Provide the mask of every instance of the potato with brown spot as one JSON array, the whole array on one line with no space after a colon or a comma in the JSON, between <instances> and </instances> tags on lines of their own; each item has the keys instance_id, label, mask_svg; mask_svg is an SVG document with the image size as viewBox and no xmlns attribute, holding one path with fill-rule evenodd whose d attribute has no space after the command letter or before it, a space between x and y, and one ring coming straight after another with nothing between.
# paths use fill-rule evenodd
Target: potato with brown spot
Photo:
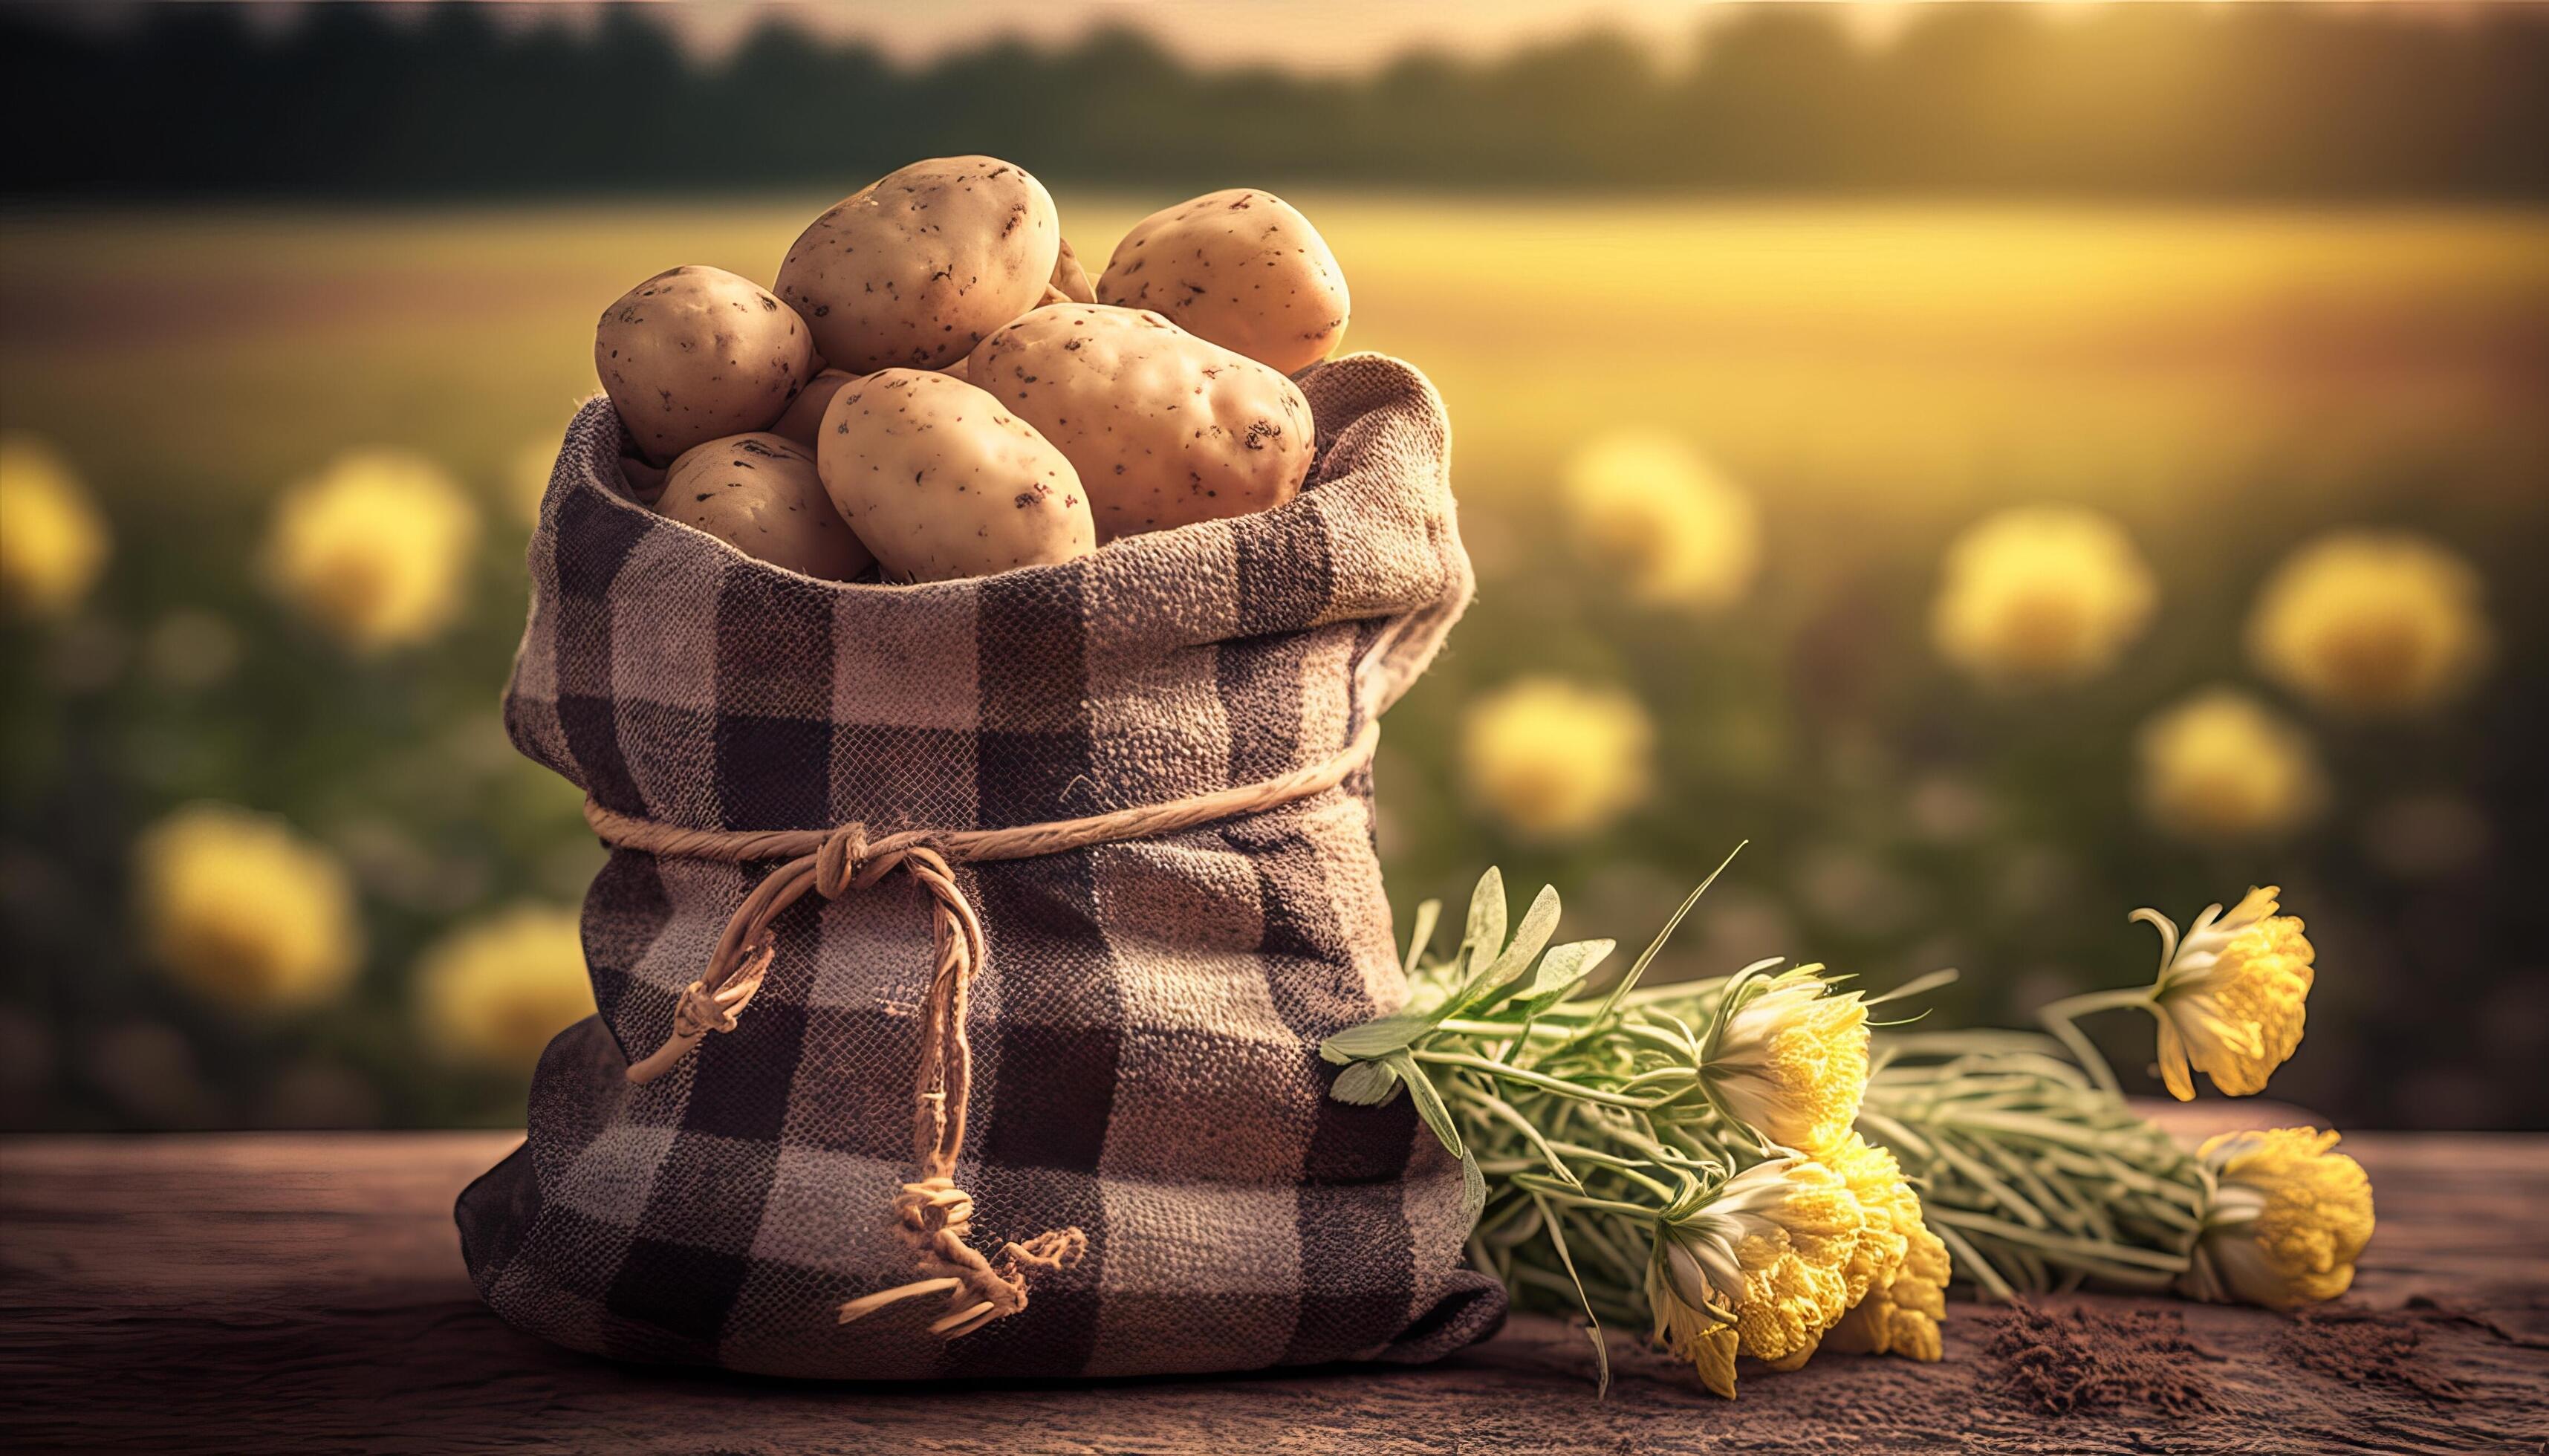
<instances>
[{"instance_id":1,"label":"potato with brown spot","mask_svg":"<svg viewBox=\"0 0 2549 1456\"><path fill-rule=\"evenodd\" d=\"M820 353L832 366L860 376L892 366L935 369L966 355L983 336L1037 305L1057 267L1061 235L1057 209L1043 185L1022 169L996 158L975 155L920 161L889 174L822 214L793 243L778 273L777 294L804 317Z\"/></svg>"},{"instance_id":2,"label":"potato with brown spot","mask_svg":"<svg viewBox=\"0 0 2549 1456\"><path fill-rule=\"evenodd\" d=\"M833 395L856 377L844 371L827 369L816 374L793 400L777 421L770 426L770 432L779 434L809 450L814 447L822 416Z\"/></svg>"},{"instance_id":3,"label":"potato with brown spot","mask_svg":"<svg viewBox=\"0 0 2549 1456\"><path fill-rule=\"evenodd\" d=\"M833 505L820 481L814 454L776 433L754 432L708 442L684 453L669 471L656 506L663 515L715 536L760 561L822 580L849 581L870 570L875 558Z\"/></svg>"},{"instance_id":4,"label":"potato with brown spot","mask_svg":"<svg viewBox=\"0 0 2549 1456\"><path fill-rule=\"evenodd\" d=\"M812 346L807 326L791 308L747 279L712 267L687 266L660 273L633 288L603 313L597 328L595 358L602 384L641 454L659 465L708 440L764 429L776 420L808 377Z\"/></svg>"},{"instance_id":5,"label":"potato with brown spot","mask_svg":"<svg viewBox=\"0 0 2549 1456\"><path fill-rule=\"evenodd\" d=\"M1245 188L1214 192L1151 215L1124 236L1094 289L1097 302L1158 312L1189 332L1291 375L1326 357L1342 342L1351 313L1348 285L1329 246L1301 213L1271 193Z\"/></svg>"},{"instance_id":6,"label":"potato with brown spot","mask_svg":"<svg viewBox=\"0 0 2549 1456\"><path fill-rule=\"evenodd\" d=\"M969 377L1032 425L1067 456L1087 488L1101 540L1270 509L1293 499L1309 473L1316 445L1307 400L1291 381L1267 365L1188 334L1155 313L1096 305L1062 304L1034 310L985 339L970 359Z\"/></svg>"},{"instance_id":7,"label":"potato with brown spot","mask_svg":"<svg viewBox=\"0 0 2549 1456\"><path fill-rule=\"evenodd\" d=\"M836 394L826 413L817 449L822 482L836 507L876 553L889 581L931 582L983 576L1026 566L1066 562L1095 550L1091 509L1071 462L1039 433L981 389L938 372L891 368L864 378Z\"/></svg>"}]
</instances>

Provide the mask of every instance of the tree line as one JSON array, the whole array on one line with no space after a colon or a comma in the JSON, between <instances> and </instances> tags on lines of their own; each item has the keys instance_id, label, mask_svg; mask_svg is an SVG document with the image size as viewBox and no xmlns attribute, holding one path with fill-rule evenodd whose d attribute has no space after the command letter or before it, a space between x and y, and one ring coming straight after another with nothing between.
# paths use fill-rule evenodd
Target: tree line
<instances>
[{"instance_id":1,"label":"tree line","mask_svg":"<svg viewBox=\"0 0 2549 1456\"><path fill-rule=\"evenodd\" d=\"M45 8L0 9L0 98L11 136L0 190L12 195L455 196L850 184L919 155L993 151L1055 180L1218 185L1230 180L1491 186L2313 199L2402 197L2539 198L2549 182L2549 7L2507 4L2439 16L2336 5L2113 6L2056 17L2020 5L1926 5L1889 44L1860 45L1826 7L1747 7L1691 39L1686 55L1601 30L1476 61L1419 50L1353 77L1189 65L1134 29L1102 29L1059 47L998 39L921 65L897 65L870 45L813 38L774 18L721 57L697 58L641 7L612 7L593 25L502 25L477 4L444 4L404 19L356 4L320 4L279 28L226 5L151 5L119 29L70 26Z\"/></svg>"}]
</instances>

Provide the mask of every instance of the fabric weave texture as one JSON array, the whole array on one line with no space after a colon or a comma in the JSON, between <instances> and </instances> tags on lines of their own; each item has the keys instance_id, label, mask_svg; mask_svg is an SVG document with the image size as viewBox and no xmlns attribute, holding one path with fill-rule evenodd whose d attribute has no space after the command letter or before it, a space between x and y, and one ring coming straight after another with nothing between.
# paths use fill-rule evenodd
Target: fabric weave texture
<instances>
[{"instance_id":1,"label":"fabric weave texture","mask_svg":"<svg viewBox=\"0 0 2549 1456\"><path fill-rule=\"evenodd\" d=\"M785 913L770 978L738 1023L642 1087L621 1073L668 1034L675 1002L765 866L612 853L583 907L584 946L601 1014L558 1036L536 1069L526 1144L465 1191L456 1210L471 1277L503 1319L560 1344L616 1357L815 1378L1097 1376L1237 1370L1347 1359L1427 1361L1488 1335L1505 1315L1502 1288L1462 1265L1461 1172L1401 1100L1375 1109L1335 1102L1317 1043L1403 1002L1365 769L1329 792L1178 835L959 869L990 942L968 1022L975 1057L972 1117L956 1180L977 1199L977 1245L1076 1224L1091 1243L1076 1267L1038 1277L1024 1311L950 1341L924 1331L942 1303L916 1299L840 1327L838 1304L913 1277L887 1208L912 1170L912 1080L930 953L930 905L904 875ZM1080 561L938 585L825 584L760 563L625 500L617 418L597 399L569 426L530 546L531 612L505 700L514 743L614 811L707 829L992 828L1064 819L1262 780L1330 758L1431 662L1473 590L1448 481L1448 420L1430 384L1399 361L1360 354L1301 375L1321 436L1309 489L1277 510L1121 540Z\"/></svg>"}]
</instances>

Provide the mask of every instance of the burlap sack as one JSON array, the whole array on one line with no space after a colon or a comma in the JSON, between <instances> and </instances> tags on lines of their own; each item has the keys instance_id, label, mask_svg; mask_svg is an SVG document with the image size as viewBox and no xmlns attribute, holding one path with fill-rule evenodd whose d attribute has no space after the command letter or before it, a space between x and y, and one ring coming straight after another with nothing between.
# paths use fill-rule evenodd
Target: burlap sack
<instances>
[{"instance_id":1,"label":"burlap sack","mask_svg":"<svg viewBox=\"0 0 2549 1456\"><path fill-rule=\"evenodd\" d=\"M1402 1001L1365 770L1319 795L1176 835L956 869L989 941L971 1000L972 1105L957 1178L976 1200L975 1244L1076 1225L1089 1241L1077 1265L1037 1276L1026 1308L949 1340L926 1332L940 1304L916 1299L843 1326L836 1306L913 1277L887 1207L911 1170L916 1009L931 969L931 904L905 875L783 913L767 982L732 1031L709 1035L659 1080L632 1086L622 1070L657 1046L734 909L767 868L614 850L584 905L584 943L601 1015L559 1036L538 1064L525 1145L464 1192L457 1210L468 1268L491 1308L521 1328L596 1353L807 1377L1061 1376L1232 1370L1352 1358L1421 1362L1485 1336L1503 1318L1502 1289L1462 1267L1461 1173L1401 1099L1376 1109L1332 1101L1316 1044ZM515 743L615 812L704 829L993 828L1071 818L1265 780L1335 756L1427 666L1472 590L1447 479L1448 425L1437 394L1403 363L1357 355L1302 377L1321 434L1311 488L1280 510L1124 540L1079 562L921 588L826 585L768 567L622 500L617 419L596 400L570 425L531 545L532 608L505 703Z\"/></svg>"}]
</instances>

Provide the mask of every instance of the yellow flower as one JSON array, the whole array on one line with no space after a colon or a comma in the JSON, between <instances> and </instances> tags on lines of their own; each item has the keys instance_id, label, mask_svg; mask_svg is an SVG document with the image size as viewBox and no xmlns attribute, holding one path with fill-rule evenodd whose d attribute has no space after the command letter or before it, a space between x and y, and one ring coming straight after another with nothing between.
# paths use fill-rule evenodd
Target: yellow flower
<instances>
[{"instance_id":1,"label":"yellow flower","mask_svg":"<svg viewBox=\"0 0 2549 1456\"><path fill-rule=\"evenodd\" d=\"M1831 992L1817 965L1740 983L1731 990L1731 1013L1722 1012L1712 1028L1701 1069L1710 1096L1727 1115L1779 1145L1811 1153L1834 1149L1850 1137L1869 1075L1867 1016L1858 991Z\"/></svg>"},{"instance_id":2,"label":"yellow flower","mask_svg":"<svg viewBox=\"0 0 2549 1456\"><path fill-rule=\"evenodd\" d=\"M1920 1199L1905 1179L1892 1151L1869 1143L1855 1132L1817 1160L1841 1176L1860 1208L1865 1221L1846 1273L1850 1299L1854 1306L1872 1290L1890 1283L1906 1258L1910 1245L1910 1228L1921 1224Z\"/></svg>"},{"instance_id":3,"label":"yellow flower","mask_svg":"<svg viewBox=\"0 0 2549 1456\"><path fill-rule=\"evenodd\" d=\"M278 818L209 802L182 808L146 831L137 844L138 899L146 950L172 978L201 996L245 1010L303 1007L330 999L348 984L360 956L360 933L350 879L332 856L303 840Z\"/></svg>"},{"instance_id":4,"label":"yellow flower","mask_svg":"<svg viewBox=\"0 0 2549 1456\"><path fill-rule=\"evenodd\" d=\"M1524 837L1552 840L1579 837L1601 829L1635 806L1648 790L1653 727L1640 700L1621 689L1584 686L1555 678L1525 678L1471 703L1463 717L1461 747L1464 780L1471 795Z\"/></svg>"},{"instance_id":5,"label":"yellow flower","mask_svg":"<svg viewBox=\"0 0 2549 1456\"><path fill-rule=\"evenodd\" d=\"M1946 1245L1918 1219L1910 1227L1906 1258L1890 1281L1873 1289L1837 1323L1824 1342L1828 1348L1843 1353L1896 1354L1921 1362L1935 1362L1942 1358L1941 1324L1945 1317L1945 1290L1953 1268Z\"/></svg>"},{"instance_id":6,"label":"yellow flower","mask_svg":"<svg viewBox=\"0 0 2549 1456\"><path fill-rule=\"evenodd\" d=\"M2295 552L2264 585L2247 626L2248 651L2262 674L2321 705L2368 714L2403 713L2437 705L2469 685L2492 653L2492 633L2480 602L2482 581L2459 555L2420 537L2399 532L2349 531L2326 535Z\"/></svg>"},{"instance_id":7,"label":"yellow flower","mask_svg":"<svg viewBox=\"0 0 2549 1456\"><path fill-rule=\"evenodd\" d=\"M0 603L16 614L50 617L73 607L88 593L112 548L109 528L67 463L46 445L32 438L13 435L0 440Z\"/></svg>"},{"instance_id":8,"label":"yellow flower","mask_svg":"<svg viewBox=\"0 0 2549 1456\"><path fill-rule=\"evenodd\" d=\"M2158 1023L2158 1060L2167 1087L2181 1102L2194 1099L2193 1070L2205 1071L2222 1093L2247 1096L2263 1091L2273 1070L2291 1057L2304 1035L2307 996L2314 980L2313 951L2298 918L2278 914L2278 887L2253 888L2227 915L2219 904L2210 906L2182 936L2168 918L2146 907L2130 917L2153 925L2163 939L2161 967L2150 994L2150 1008Z\"/></svg>"},{"instance_id":9,"label":"yellow flower","mask_svg":"<svg viewBox=\"0 0 2549 1456\"><path fill-rule=\"evenodd\" d=\"M2216 1182L2192 1268L2181 1283L2185 1292L2200 1299L2285 1309L2332 1300L2351 1286L2355 1265L2376 1227L2369 1179L2354 1158L2332 1151L2340 1135L2309 1128L2227 1134L2207 1140L2199 1153Z\"/></svg>"},{"instance_id":10,"label":"yellow flower","mask_svg":"<svg viewBox=\"0 0 2549 1456\"><path fill-rule=\"evenodd\" d=\"M1735 1360L1739 1354L1777 1363L1810 1350L1849 1307L1848 1272L1864 1217L1841 1176L1819 1163L1782 1156L1739 1172L1693 1212L1668 1215L1660 1225L1646 1276L1654 1338L1675 1356L1692 1364L1710 1390L1730 1399L1736 1395Z\"/></svg>"},{"instance_id":11,"label":"yellow flower","mask_svg":"<svg viewBox=\"0 0 2549 1456\"><path fill-rule=\"evenodd\" d=\"M523 903L453 931L425 952L417 973L421 1023L439 1047L458 1059L515 1069L531 1063L557 1033L594 1012L595 1004L585 964L578 911Z\"/></svg>"},{"instance_id":12,"label":"yellow flower","mask_svg":"<svg viewBox=\"0 0 2549 1456\"><path fill-rule=\"evenodd\" d=\"M2242 691L2219 686L2200 693L2152 717L2139 731L2136 744L2139 766L2138 795L2144 815L2161 830L2189 841L2272 839L2288 835L2315 819L2326 799L2326 781L2309 738L2297 727Z\"/></svg>"},{"instance_id":13,"label":"yellow flower","mask_svg":"<svg viewBox=\"0 0 2549 1456\"><path fill-rule=\"evenodd\" d=\"M1569 522L1580 549L1607 568L1617 570L1632 598L1645 605L1716 611L1745 596L1760 566L1760 527L1756 503L1678 439L1657 432L1630 431L1604 436L1576 452L1563 469L1560 485Z\"/></svg>"},{"instance_id":14,"label":"yellow flower","mask_svg":"<svg viewBox=\"0 0 2549 1456\"><path fill-rule=\"evenodd\" d=\"M279 500L265 544L263 566L268 582L293 605L359 652L373 652L423 641L445 627L459 609L479 526L478 509L451 479L429 461L395 451L368 451L341 456L320 476L293 489Z\"/></svg>"},{"instance_id":15,"label":"yellow flower","mask_svg":"<svg viewBox=\"0 0 2549 1456\"><path fill-rule=\"evenodd\" d=\"M2145 628L2157 602L2154 580L2140 553L2120 525L2103 514L2081 507L2035 506L2007 509L1969 527L1950 545L1932 614L1932 637L1942 657L1977 679L2000 686L2084 681L2106 672Z\"/></svg>"},{"instance_id":16,"label":"yellow flower","mask_svg":"<svg viewBox=\"0 0 2549 1456\"><path fill-rule=\"evenodd\" d=\"M1848 1353L1896 1353L1920 1361L1937 1361L1941 1355L1939 1324L1944 1315L1944 1291L1951 1269L1945 1244L1926 1227L1919 1197L1904 1177L1893 1153L1854 1135L1820 1160L1844 1179L1863 1216L1861 1234L1846 1271L1852 1306L1821 1343L1825 1347ZM1804 1364L1808 1349L1782 1362L1787 1369Z\"/></svg>"}]
</instances>

